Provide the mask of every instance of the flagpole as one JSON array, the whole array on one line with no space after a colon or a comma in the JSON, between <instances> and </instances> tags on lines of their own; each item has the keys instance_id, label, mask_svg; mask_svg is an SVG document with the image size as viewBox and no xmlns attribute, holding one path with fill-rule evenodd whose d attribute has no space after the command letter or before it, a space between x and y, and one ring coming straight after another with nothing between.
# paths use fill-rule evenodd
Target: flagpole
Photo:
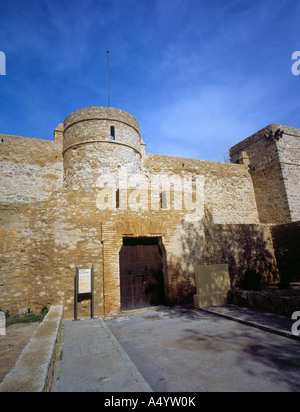
<instances>
[{"instance_id":1,"label":"flagpole","mask_svg":"<svg viewBox=\"0 0 300 412\"><path fill-rule=\"evenodd\" d=\"M109 77L109 51L107 51L107 72L108 88L108 107L110 107L110 92Z\"/></svg>"}]
</instances>

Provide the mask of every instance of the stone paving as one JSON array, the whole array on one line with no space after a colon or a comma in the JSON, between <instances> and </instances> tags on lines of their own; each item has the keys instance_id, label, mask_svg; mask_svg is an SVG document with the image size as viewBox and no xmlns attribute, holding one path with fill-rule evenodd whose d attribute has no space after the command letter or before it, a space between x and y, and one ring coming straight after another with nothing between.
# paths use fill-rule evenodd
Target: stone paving
<instances>
[{"instance_id":1,"label":"stone paving","mask_svg":"<svg viewBox=\"0 0 300 412\"><path fill-rule=\"evenodd\" d=\"M214 308L218 315L200 310L180 307L170 308L161 306L123 313L120 317L104 321L102 319L74 321L68 320L64 322L61 344L61 357L57 363L56 372L52 387L52 392L217 392L300 392L300 341L284 335L280 336L282 332L287 332L292 324L290 319L274 316L246 308L242 309L231 306ZM227 318L222 317L222 312ZM235 316L237 321L232 321Z\"/></svg>"},{"instance_id":2,"label":"stone paving","mask_svg":"<svg viewBox=\"0 0 300 412\"><path fill-rule=\"evenodd\" d=\"M56 372L53 383L51 392L112 392L116 390L120 392L151 392L150 388L135 366L113 336L109 331L102 319L96 319L92 320L84 320L76 321L66 320L64 323L61 341L61 358L57 363Z\"/></svg>"}]
</instances>

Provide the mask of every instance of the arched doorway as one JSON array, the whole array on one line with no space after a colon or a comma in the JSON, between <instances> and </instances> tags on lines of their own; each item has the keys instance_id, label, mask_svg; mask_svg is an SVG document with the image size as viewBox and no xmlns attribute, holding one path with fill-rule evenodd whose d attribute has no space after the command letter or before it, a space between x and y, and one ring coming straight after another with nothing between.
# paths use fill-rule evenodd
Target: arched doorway
<instances>
[{"instance_id":1,"label":"arched doorway","mask_svg":"<svg viewBox=\"0 0 300 412\"><path fill-rule=\"evenodd\" d=\"M123 245L120 252L120 277L121 299L121 310L153 306L163 304L165 299L164 290L163 261L163 253L159 237L141 237L139 238L123 238Z\"/></svg>"}]
</instances>

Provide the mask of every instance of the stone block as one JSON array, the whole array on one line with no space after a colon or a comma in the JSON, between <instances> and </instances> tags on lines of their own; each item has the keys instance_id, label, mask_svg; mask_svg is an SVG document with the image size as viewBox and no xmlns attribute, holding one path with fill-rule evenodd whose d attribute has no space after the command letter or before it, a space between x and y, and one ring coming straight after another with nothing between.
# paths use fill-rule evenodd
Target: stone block
<instances>
[{"instance_id":1,"label":"stone block","mask_svg":"<svg viewBox=\"0 0 300 412\"><path fill-rule=\"evenodd\" d=\"M200 266L196 267L195 272L196 289L197 293L194 297L194 306L199 308L209 306L214 306L224 304L227 302L227 294L231 287L228 266L227 264L222 264L218 265L212 265Z\"/></svg>"},{"instance_id":2,"label":"stone block","mask_svg":"<svg viewBox=\"0 0 300 412\"><path fill-rule=\"evenodd\" d=\"M203 295L194 295L193 299L194 303L194 307L198 308L205 307L223 305L227 303L227 294L217 293L213 294Z\"/></svg>"}]
</instances>

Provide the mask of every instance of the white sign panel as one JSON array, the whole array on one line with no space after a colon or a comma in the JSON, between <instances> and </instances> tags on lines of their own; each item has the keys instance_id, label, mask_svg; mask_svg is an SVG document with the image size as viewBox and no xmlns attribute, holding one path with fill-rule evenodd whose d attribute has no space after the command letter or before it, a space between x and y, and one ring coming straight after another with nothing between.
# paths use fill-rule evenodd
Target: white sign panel
<instances>
[{"instance_id":1,"label":"white sign panel","mask_svg":"<svg viewBox=\"0 0 300 412\"><path fill-rule=\"evenodd\" d=\"M79 271L78 291L79 294L81 294L91 293L91 269L82 269L80 270Z\"/></svg>"}]
</instances>

